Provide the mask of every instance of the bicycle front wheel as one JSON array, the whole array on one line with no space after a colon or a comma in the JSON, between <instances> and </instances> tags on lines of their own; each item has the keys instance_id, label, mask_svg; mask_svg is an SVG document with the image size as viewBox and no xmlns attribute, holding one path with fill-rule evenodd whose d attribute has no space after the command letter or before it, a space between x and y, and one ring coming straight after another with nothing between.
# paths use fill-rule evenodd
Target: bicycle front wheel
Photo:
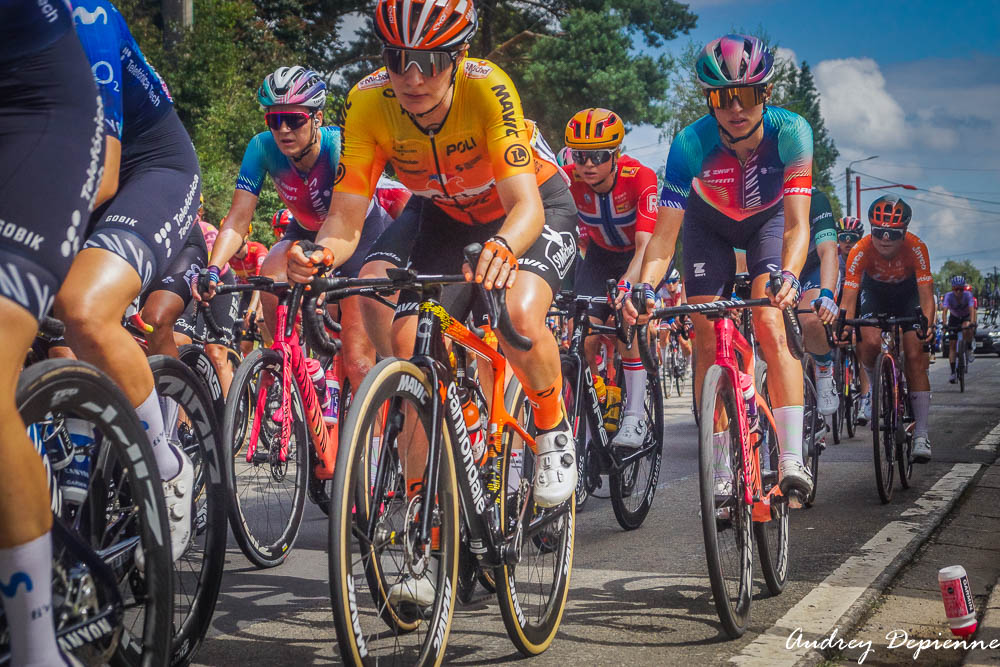
<instances>
[{"instance_id":1,"label":"bicycle front wheel","mask_svg":"<svg viewBox=\"0 0 1000 667\"><path fill-rule=\"evenodd\" d=\"M228 451L235 453L227 457L231 483L230 524L241 550L251 563L260 568L276 567L286 559L298 535L303 512L309 473L307 448L312 446L308 439L302 399L294 379L289 383L291 416L282 416L282 356L275 350L259 348L248 355L234 378L227 398L222 440ZM291 421L290 434L283 461L281 449L282 420ZM254 431L257 436L256 449L249 455ZM237 450L237 443L244 440L244 444Z\"/></svg>"},{"instance_id":2,"label":"bicycle front wheel","mask_svg":"<svg viewBox=\"0 0 1000 667\"><path fill-rule=\"evenodd\" d=\"M503 533L509 538L521 530L520 557L516 562L504 563L493 571L500 611L509 637L517 649L525 656L537 655L547 649L557 633L566 604L572 567L575 526L575 495L557 507L543 509L534 504L532 495L534 456L530 447L511 428L504 431L501 472L500 516L504 522ZM534 429L530 406L517 379L512 377L506 393L505 404L514 408L508 411L529 433ZM520 477L516 468L510 465L514 451L521 451L524 464Z\"/></svg>"},{"instance_id":3,"label":"bicycle front wheel","mask_svg":"<svg viewBox=\"0 0 1000 667\"><path fill-rule=\"evenodd\" d=\"M965 389L965 378L967 367L967 344L963 337L961 345L957 346L958 348L956 357L956 368L960 389L960 393L964 393Z\"/></svg>"},{"instance_id":4,"label":"bicycle front wheel","mask_svg":"<svg viewBox=\"0 0 1000 667\"><path fill-rule=\"evenodd\" d=\"M861 387L861 382L860 373L865 371L860 367L855 350L851 349L847 356L845 363L848 369L849 376L845 390L845 394L847 398L847 406L845 412L845 424L848 435L851 439L855 436L859 406Z\"/></svg>"},{"instance_id":5,"label":"bicycle front wheel","mask_svg":"<svg viewBox=\"0 0 1000 667\"><path fill-rule=\"evenodd\" d=\"M588 427L588 416L584 413L585 403L575 380L578 361L564 351L560 356L563 381L562 395L565 409L571 424L576 450L578 481L575 493L577 508L582 510L590 496L590 465L589 446L587 441ZM509 414L516 417L521 410L527 409L527 399L519 382L515 376L509 381L505 396L505 407Z\"/></svg>"},{"instance_id":6,"label":"bicycle front wheel","mask_svg":"<svg viewBox=\"0 0 1000 667\"><path fill-rule=\"evenodd\" d=\"M189 664L205 636L215 609L224 567L227 535L226 510L228 500L222 465L221 446L214 405L206 387L185 363L164 355L156 355L149 358L157 392L165 407L165 426L170 440L188 456L194 466L193 519L192 536L187 549L174 563L174 637L171 664L175 667Z\"/></svg>"},{"instance_id":7,"label":"bicycle front wheel","mask_svg":"<svg viewBox=\"0 0 1000 667\"><path fill-rule=\"evenodd\" d=\"M891 501L893 490L895 440L895 379L892 359L882 352L878 357L872 385L872 439L877 488L882 503L886 504Z\"/></svg>"},{"instance_id":8,"label":"bicycle front wheel","mask_svg":"<svg viewBox=\"0 0 1000 667\"><path fill-rule=\"evenodd\" d=\"M158 470L148 439L130 403L118 387L94 367L76 360L56 359L34 363L20 375L16 396L17 408L26 426L64 416L87 421L96 430L94 444L76 451L76 458L87 457L90 472L85 495L74 509L63 509L68 528L93 550L107 558L108 572L92 574L85 569L54 569L53 596L64 599L64 611L56 616L57 636L75 627L91 629L75 631L69 642L79 642L82 632L93 632L94 638L75 652L88 663L110 661L115 665L165 666L169 664L174 596L168 522ZM104 633L100 625L90 623L94 614L112 605L121 619L113 632ZM78 564L79 558L54 539L53 562ZM118 587L117 595L104 595L105 576ZM141 548L145 555L144 570L140 571L133 556Z\"/></svg>"},{"instance_id":9,"label":"bicycle front wheel","mask_svg":"<svg viewBox=\"0 0 1000 667\"><path fill-rule=\"evenodd\" d=\"M702 390L699 454L699 479L702 523L710 582L716 609L724 629L731 638L741 637L746 628L751 603L753 546L751 507L744 499L743 471L736 394L730 376L722 366L712 365L706 374ZM717 440L720 448L716 453Z\"/></svg>"},{"instance_id":10,"label":"bicycle front wheel","mask_svg":"<svg viewBox=\"0 0 1000 667\"><path fill-rule=\"evenodd\" d=\"M662 352L663 359L660 365L660 372L659 376L664 398L670 398L674 380L673 376L674 370L674 364L673 351L669 346L669 339L667 345Z\"/></svg>"},{"instance_id":11,"label":"bicycle front wheel","mask_svg":"<svg viewBox=\"0 0 1000 667\"><path fill-rule=\"evenodd\" d=\"M787 501L782 497L772 497L770 504L770 520L762 522L755 521L753 525L763 575L769 591L773 596L781 593L787 580L789 557L788 553L789 537L789 513ZM760 415L761 437L757 447L762 483L762 496L766 496L779 480L779 456L778 437L774 423L762 410ZM757 391L767 405L771 406L767 384L767 363L759 359L756 364L756 383Z\"/></svg>"},{"instance_id":12,"label":"bicycle front wheel","mask_svg":"<svg viewBox=\"0 0 1000 667\"><path fill-rule=\"evenodd\" d=\"M444 428L438 458L422 471L407 470L406 475L422 478L426 488L427 470L435 468L438 480L437 494L431 499L421 492L409 497L397 447L418 439L426 442L431 433L431 402L437 399L422 370L408 361L389 357L373 367L359 387L347 415L337 459L331 497L329 543L329 581L339 652L346 665L439 665L443 662L456 597L459 555L459 497L457 476L448 429ZM418 542L419 524L425 512L431 512L430 546Z\"/></svg>"},{"instance_id":13,"label":"bicycle front wheel","mask_svg":"<svg viewBox=\"0 0 1000 667\"><path fill-rule=\"evenodd\" d=\"M811 507L815 500L818 486L818 472L820 455L823 447L822 436L820 432L820 418L817 403L816 389L811 377L807 373L804 377L803 431L802 438L803 460L808 467L812 476L813 484L812 491L804 503L806 507Z\"/></svg>"},{"instance_id":14,"label":"bicycle front wheel","mask_svg":"<svg viewBox=\"0 0 1000 667\"><path fill-rule=\"evenodd\" d=\"M663 402L656 376L647 373L646 390L643 409L643 418L647 426L646 437L640 448L641 456L627 465L620 472L612 472L609 476L610 494L613 510L620 526L626 530L634 530L641 526L649 511L655 494L661 463L663 435ZM636 455L636 450L618 448L617 453L624 458Z\"/></svg>"}]
</instances>

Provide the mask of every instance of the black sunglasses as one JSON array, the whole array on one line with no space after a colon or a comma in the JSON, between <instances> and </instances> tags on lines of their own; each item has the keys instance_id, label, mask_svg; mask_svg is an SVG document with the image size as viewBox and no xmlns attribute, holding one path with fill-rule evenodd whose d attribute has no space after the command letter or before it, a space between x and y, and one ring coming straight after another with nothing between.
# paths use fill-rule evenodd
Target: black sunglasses
<instances>
[{"instance_id":1,"label":"black sunglasses","mask_svg":"<svg viewBox=\"0 0 1000 667\"><path fill-rule=\"evenodd\" d=\"M611 160L616 151L609 149L597 149L595 150L572 150L571 155L575 164L583 164L590 160L596 166L603 164Z\"/></svg>"},{"instance_id":2,"label":"black sunglasses","mask_svg":"<svg viewBox=\"0 0 1000 667\"><path fill-rule=\"evenodd\" d=\"M843 242L855 242L860 239L860 235L854 233L848 232L842 232L838 234L838 241Z\"/></svg>"},{"instance_id":3,"label":"black sunglasses","mask_svg":"<svg viewBox=\"0 0 1000 667\"><path fill-rule=\"evenodd\" d=\"M903 239L906 233L905 229L872 226L872 235L880 238L884 240L897 241Z\"/></svg>"},{"instance_id":4,"label":"black sunglasses","mask_svg":"<svg viewBox=\"0 0 1000 667\"><path fill-rule=\"evenodd\" d=\"M403 75L414 64L424 76L433 77L447 70L456 59L457 54L451 52L414 50L387 47L382 50L383 60L388 70L397 75Z\"/></svg>"},{"instance_id":5,"label":"black sunglasses","mask_svg":"<svg viewBox=\"0 0 1000 667\"><path fill-rule=\"evenodd\" d=\"M311 119L312 115L298 110L293 112L266 112L265 119L267 125L270 129L275 131L279 130L283 123L287 125L290 130L297 130L307 123Z\"/></svg>"}]
</instances>

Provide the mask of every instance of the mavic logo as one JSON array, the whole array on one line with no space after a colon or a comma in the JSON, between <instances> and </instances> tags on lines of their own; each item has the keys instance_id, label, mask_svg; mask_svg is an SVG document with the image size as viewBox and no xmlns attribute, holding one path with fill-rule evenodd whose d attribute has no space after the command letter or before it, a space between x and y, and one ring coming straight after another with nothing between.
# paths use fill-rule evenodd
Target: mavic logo
<instances>
[{"instance_id":1,"label":"mavic logo","mask_svg":"<svg viewBox=\"0 0 1000 667\"><path fill-rule=\"evenodd\" d=\"M703 277L706 275L705 266L706 263L702 262L694 262L694 277Z\"/></svg>"}]
</instances>

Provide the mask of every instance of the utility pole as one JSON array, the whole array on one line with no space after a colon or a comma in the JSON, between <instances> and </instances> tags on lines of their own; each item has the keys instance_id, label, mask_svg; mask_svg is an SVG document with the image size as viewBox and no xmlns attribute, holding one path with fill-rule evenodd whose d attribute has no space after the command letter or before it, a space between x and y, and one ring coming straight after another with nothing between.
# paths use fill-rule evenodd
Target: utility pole
<instances>
[{"instance_id":1,"label":"utility pole","mask_svg":"<svg viewBox=\"0 0 1000 667\"><path fill-rule=\"evenodd\" d=\"M169 50L180 41L184 31L193 27L193 0L160 0L164 23L164 47Z\"/></svg>"},{"instance_id":2,"label":"utility pole","mask_svg":"<svg viewBox=\"0 0 1000 667\"><path fill-rule=\"evenodd\" d=\"M851 177L852 171L851 167L856 163L870 160L878 158L878 155L873 155L868 157L850 162L846 169L845 189L847 205L845 215L850 215L851 209ZM858 203L860 204L860 199Z\"/></svg>"}]
</instances>

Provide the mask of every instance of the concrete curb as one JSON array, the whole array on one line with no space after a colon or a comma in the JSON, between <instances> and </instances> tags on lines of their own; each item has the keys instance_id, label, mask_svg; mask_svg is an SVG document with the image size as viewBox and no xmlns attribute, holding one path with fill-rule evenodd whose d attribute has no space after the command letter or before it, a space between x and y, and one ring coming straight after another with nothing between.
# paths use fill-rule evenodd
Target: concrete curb
<instances>
[{"instance_id":1,"label":"concrete curb","mask_svg":"<svg viewBox=\"0 0 1000 667\"><path fill-rule=\"evenodd\" d=\"M984 610L983 617L972 640L983 642L987 647L992 643L995 648L990 648L971 650L966 653L966 658L963 663L963 667L997 667L1000 663L1000 579L994 585Z\"/></svg>"}]
</instances>

